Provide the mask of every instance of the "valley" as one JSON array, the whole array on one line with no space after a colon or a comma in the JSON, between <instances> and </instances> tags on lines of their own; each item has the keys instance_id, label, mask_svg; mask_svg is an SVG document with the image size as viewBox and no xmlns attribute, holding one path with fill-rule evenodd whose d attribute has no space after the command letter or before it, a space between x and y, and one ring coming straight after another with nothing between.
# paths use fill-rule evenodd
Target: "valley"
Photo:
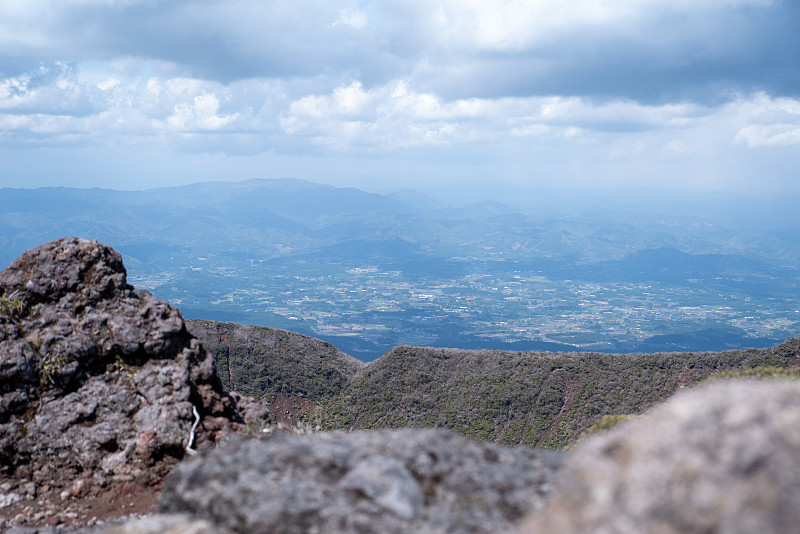
<instances>
[{"instance_id":1,"label":"valley","mask_svg":"<svg viewBox=\"0 0 800 534\"><path fill-rule=\"evenodd\" d=\"M286 329L321 338L363 361L372 361L399 344L470 349L635 352L720 350L772 346L800 333L800 223L790 196L761 206L746 199L700 196L692 200L665 197L661 191L558 197L545 192L526 198L458 205L410 191L381 194L287 179L208 183L143 191L56 188L0 190L0 262L7 264L26 248L67 234L101 240L123 253L130 282L179 307L187 318L216 320Z\"/></svg>"},{"instance_id":2,"label":"valley","mask_svg":"<svg viewBox=\"0 0 800 534\"><path fill-rule=\"evenodd\" d=\"M197 261L200 266L167 282L158 279L150 288L159 296L179 306L189 318L210 318L286 328L327 339L346 351L368 361L399 344L472 348L505 348L517 350L587 350L611 352L689 350L706 350L773 345L798 332L798 321L796 276L787 271L787 281L767 277L718 276L716 271L686 273L687 278L674 282L640 279L599 281L588 269L572 269L578 280L556 278L570 266L541 269L512 260L449 259L438 273L428 268L424 276L389 262L356 266L359 258L322 264L306 261L268 260L225 271L213 269L214 256ZM203 291L201 280L207 276L215 281L205 284L214 291ZM147 287L148 280L133 280L139 287ZM769 286L770 290L759 290L757 284Z\"/></svg>"}]
</instances>

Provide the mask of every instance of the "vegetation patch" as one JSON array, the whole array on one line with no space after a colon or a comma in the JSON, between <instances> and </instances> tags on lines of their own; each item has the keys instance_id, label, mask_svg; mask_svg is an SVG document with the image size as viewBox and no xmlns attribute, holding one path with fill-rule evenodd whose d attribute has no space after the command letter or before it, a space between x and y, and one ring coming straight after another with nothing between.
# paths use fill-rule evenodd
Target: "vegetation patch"
<instances>
[{"instance_id":1,"label":"vegetation patch","mask_svg":"<svg viewBox=\"0 0 800 534\"><path fill-rule=\"evenodd\" d=\"M39 368L39 377L40 385L45 386L52 385L56 385L56 380L60 377L63 367L67 362L67 358L62 355L55 356L47 355L43 361Z\"/></svg>"},{"instance_id":2,"label":"vegetation patch","mask_svg":"<svg viewBox=\"0 0 800 534\"><path fill-rule=\"evenodd\" d=\"M774 379L800 379L800 368L786 368L768 365L766 366L759 366L752 368L729 370L718 371L709 376L708 380L711 381L722 379L753 379L757 380Z\"/></svg>"},{"instance_id":3,"label":"vegetation patch","mask_svg":"<svg viewBox=\"0 0 800 534\"><path fill-rule=\"evenodd\" d=\"M629 416L642 413L655 404L663 401L683 387L695 387L713 374L730 371L748 374L765 375L764 369L772 369L771 374L796 374L790 367L800 351L800 340L792 340L774 348L721 352L649 354L645 355L580 353L528 353L397 347L368 366L337 395L317 401L315 420L326 429L416 426L436 426L449 428L476 439L497 441L510 446L523 445L562 448L577 441L581 436L607 428Z\"/></svg>"},{"instance_id":4,"label":"vegetation patch","mask_svg":"<svg viewBox=\"0 0 800 534\"><path fill-rule=\"evenodd\" d=\"M20 298L13 294L8 297L4 296L0 297L0 313L8 316L12 318L17 318L22 315L25 309L25 302Z\"/></svg>"},{"instance_id":5,"label":"vegetation patch","mask_svg":"<svg viewBox=\"0 0 800 534\"><path fill-rule=\"evenodd\" d=\"M287 331L269 328L201 320L187 320L186 324L190 333L197 338L214 357L218 374L225 388L269 403L275 401L278 394L309 399L322 399L338 394L365 364L340 351L324 341Z\"/></svg>"}]
</instances>

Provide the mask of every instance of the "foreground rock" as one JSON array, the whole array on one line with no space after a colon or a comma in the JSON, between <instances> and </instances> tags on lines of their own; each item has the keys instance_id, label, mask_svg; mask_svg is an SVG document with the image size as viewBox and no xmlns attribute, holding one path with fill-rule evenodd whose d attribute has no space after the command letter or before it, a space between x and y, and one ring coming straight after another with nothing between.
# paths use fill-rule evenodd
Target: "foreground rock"
<instances>
[{"instance_id":1,"label":"foreground rock","mask_svg":"<svg viewBox=\"0 0 800 534\"><path fill-rule=\"evenodd\" d=\"M0 483L0 513L22 501L55 495L62 500L99 493L112 484L157 484L190 447L201 448L214 444L226 432L234 429L244 421L241 398L223 393L211 356L187 332L180 312L149 294L129 286L119 254L102 244L68 237L30 250L0 273ZM193 434L196 417L200 420Z\"/></svg>"},{"instance_id":2,"label":"foreground rock","mask_svg":"<svg viewBox=\"0 0 800 534\"><path fill-rule=\"evenodd\" d=\"M587 441L569 459L558 485L545 512L528 523L522 533L576 534L580 533L731 534L757 533L762 534L797 532L800 522L800 383L792 381L722 383L681 395L651 411L644 419L622 425L609 433Z\"/></svg>"},{"instance_id":3,"label":"foreground rock","mask_svg":"<svg viewBox=\"0 0 800 534\"><path fill-rule=\"evenodd\" d=\"M87 529L73 534L205 534L232 534L231 532L203 519L196 519L186 514L161 514L139 520L98 529ZM50 534L45 532L37 532L35 533L19 533L22 534Z\"/></svg>"},{"instance_id":4,"label":"foreground rock","mask_svg":"<svg viewBox=\"0 0 800 534\"><path fill-rule=\"evenodd\" d=\"M445 430L407 429L390 431L321 433L308 435L277 434L262 440L238 439L180 465L165 484L161 494L161 508L163 512L188 513L197 519L209 520L219 528L241 533L397 533L418 532L441 533L496 533L509 531L524 515L541 507L562 456L556 452L522 448L509 449L489 443L476 442Z\"/></svg>"}]
</instances>

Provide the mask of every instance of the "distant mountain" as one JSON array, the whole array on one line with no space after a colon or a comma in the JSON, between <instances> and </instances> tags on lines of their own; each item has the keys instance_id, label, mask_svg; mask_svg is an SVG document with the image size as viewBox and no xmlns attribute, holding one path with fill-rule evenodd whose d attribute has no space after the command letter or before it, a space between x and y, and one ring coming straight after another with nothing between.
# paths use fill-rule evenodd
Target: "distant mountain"
<instances>
[{"instance_id":1,"label":"distant mountain","mask_svg":"<svg viewBox=\"0 0 800 534\"><path fill-rule=\"evenodd\" d=\"M288 329L322 338L364 361L374 359L399 344L448 346L465 349L638 351L722 349L767 346L800 333L796 302L800 291L800 231L797 213L785 210L785 200L770 206L754 205L744 214L741 203L702 195L685 201L654 192L640 201L609 195L582 195L542 191L460 205L413 191L379 194L291 179L204 183L139 191L64 188L0 189L0 268L27 249L67 235L97 239L122 252L131 282L180 307L187 317L237 322Z\"/></svg>"},{"instance_id":2,"label":"distant mountain","mask_svg":"<svg viewBox=\"0 0 800 534\"><path fill-rule=\"evenodd\" d=\"M762 272L768 268L764 262L737 254L689 254L670 247L654 249L646 249L635 252L620 260L599 262L590 266L581 266L574 269L575 275L583 279L598 281L620 280L633 281L683 281L694 278L711 278L732 273Z\"/></svg>"},{"instance_id":3,"label":"distant mountain","mask_svg":"<svg viewBox=\"0 0 800 534\"><path fill-rule=\"evenodd\" d=\"M229 253L250 251L262 258L285 256L288 250L310 252L345 241L401 239L418 244L428 254L440 256L479 256L501 253L505 259L524 261L556 259L587 263L618 260L647 249L669 249L690 255L703 254L732 255L774 263L800 260L800 221L788 222L778 231L714 224L719 208L709 213L682 213L673 203L631 203L629 211L621 205L598 205L594 208L562 195L535 197L528 211L490 200L474 204L454 205L411 190L383 195L289 179L236 182L211 182L142 191L62 188L0 189L0 238L8 243L0 252L0 261L9 262L30 245L68 234L99 239L116 247L154 243L175 247L186 247L197 253ZM541 203L548 206L546 212L535 209ZM580 207L576 213L571 203Z\"/></svg>"},{"instance_id":4,"label":"distant mountain","mask_svg":"<svg viewBox=\"0 0 800 534\"><path fill-rule=\"evenodd\" d=\"M154 198L161 198L178 206L215 209L227 214L246 213L268 210L293 220L311 221L327 217L334 217L352 213L367 213L377 211L415 211L414 207L392 197L366 192L353 188L339 188L296 179L285 179L267 180L256 179L240 182L208 182L176 187L148 190L147 194Z\"/></svg>"},{"instance_id":5,"label":"distant mountain","mask_svg":"<svg viewBox=\"0 0 800 534\"><path fill-rule=\"evenodd\" d=\"M446 207L447 203L439 199L415 190L407 189L387 194L386 196L401 202L405 205L411 207L416 207L420 212L424 212Z\"/></svg>"}]
</instances>

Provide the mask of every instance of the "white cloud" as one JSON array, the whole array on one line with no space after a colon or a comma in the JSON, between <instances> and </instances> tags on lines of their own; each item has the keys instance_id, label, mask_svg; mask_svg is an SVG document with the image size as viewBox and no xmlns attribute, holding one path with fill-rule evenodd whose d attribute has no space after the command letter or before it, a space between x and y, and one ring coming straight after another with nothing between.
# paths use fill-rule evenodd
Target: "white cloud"
<instances>
[{"instance_id":1,"label":"white cloud","mask_svg":"<svg viewBox=\"0 0 800 534\"><path fill-rule=\"evenodd\" d=\"M541 118L555 124L575 124L602 129L606 128L637 129L680 127L689 126L696 118L706 115L709 110L697 105L686 103L647 105L629 100L619 100L598 104L594 104L587 100L579 97L550 97L543 99L540 112Z\"/></svg>"},{"instance_id":2,"label":"white cloud","mask_svg":"<svg viewBox=\"0 0 800 534\"><path fill-rule=\"evenodd\" d=\"M76 72L72 66L61 62L57 62L50 65L42 65L31 71L15 76L0 79L0 110L14 111L18 113L53 113L84 114L90 112L91 104L88 92L77 80Z\"/></svg>"},{"instance_id":3,"label":"white cloud","mask_svg":"<svg viewBox=\"0 0 800 534\"><path fill-rule=\"evenodd\" d=\"M107 91L116 87L120 85L121 81L115 78L110 78L96 84L98 88L102 91Z\"/></svg>"},{"instance_id":4,"label":"white cloud","mask_svg":"<svg viewBox=\"0 0 800 534\"><path fill-rule=\"evenodd\" d=\"M663 157L669 158L674 157L682 157L698 153L696 152L698 148L683 141L673 140L667 143L662 149L660 153Z\"/></svg>"},{"instance_id":5,"label":"white cloud","mask_svg":"<svg viewBox=\"0 0 800 534\"><path fill-rule=\"evenodd\" d=\"M800 145L800 124L780 124L778 125L752 125L742 129L739 133L737 139L744 141L750 147L773 147L795 145Z\"/></svg>"},{"instance_id":6,"label":"white cloud","mask_svg":"<svg viewBox=\"0 0 800 534\"><path fill-rule=\"evenodd\" d=\"M349 9L344 9L340 10L339 15L333 25L334 26L342 25L346 26L350 26L357 29L362 29L368 25L367 13L360 9L356 8L351 8Z\"/></svg>"},{"instance_id":7,"label":"white cloud","mask_svg":"<svg viewBox=\"0 0 800 534\"><path fill-rule=\"evenodd\" d=\"M411 146L438 145L471 141L481 136L470 122L477 119L490 120L489 114L496 108L491 102L474 99L445 103L436 95L410 91L405 82L398 81L366 91L359 82L335 89L328 95L313 95L300 98L291 103L287 112L281 116L280 124L287 134L312 138L315 144L346 149L359 146L388 151ZM486 133L491 135L491 130L487 128Z\"/></svg>"},{"instance_id":8,"label":"white cloud","mask_svg":"<svg viewBox=\"0 0 800 534\"><path fill-rule=\"evenodd\" d=\"M692 172L674 165L697 165L698 172L720 181L733 172L743 173L746 166L733 166L749 153L764 153L755 158L767 159L782 147L800 145L800 100L761 93L741 96L727 104L712 106L683 101L650 105L630 99L597 100L578 96L529 96L494 98L448 98L430 89L422 89L411 76L373 85L354 77L342 84L327 78L289 81L262 77L227 83L173 75L148 63L125 59L113 65L97 61L82 66L51 62L14 76L0 77L0 136L5 146L21 147L62 146L126 147L151 145L181 153L272 154L314 157L425 159L441 164L480 165L493 161L525 168L546 169L550 176L573 172L585 176L615 173L622 182L627 173L648 176L672 174L688 181ZM783 161L800 160L784 151Z\"/></svg>"},{"instance_id":9,"label":"white cloud","mask_svg":"<svg viewBox=\"0 0 800 534\"><path fill-rule=\"evenodd\" d=\"M194 97L192 103L182 103L175 106L173 114L166 119L166 124L171 128L178 130L186 130L190 131L201 130L210 131L217 130L231 123L240 116L236 113L222 116L218 115L220 106L218 98L212 94L202 94Z\"/></svg>"},{"instance_id":10,"label":"white cloud","mask_svg":"<svg viewBox=\"0 0 800 534\"><path fill-rule=\"evenodd\" d=\"M556 0L441 0L427 3L433 12L438 27L442 28L442 39L458 46L494 50L521 50L546 43L560 33L589 28L611 28L623 34L635 34L638 28L649 26L658 18L670 13L680 13L686 16L705 16L711 12L750 5L765 6L772 4L771 0L573 0L567 2Z\"/></svg>"},{"instance_id":11,"label":"white cloud","mask_svg":"<svg viewBox=\"0 0 800 534\"><path fill-rule=\"evenodd\" d=\"M28 114L24 115L0 114L0 130L5 131L21 131L31 134L42 134L54 136L59 136L78 133L85 130L85 126L82 120L78 118L64 115L42 114Z\"/></svg>"},{"instance_id":12,"label":"white cloud","mask_svg":"<svg viewBox=\"0 0 800 534\"><path fill-rule=\"evenodd\" d=\"M747 124L737 133L736 140L744 143L750 148L765 147L776 147L794 145L800 145L800 100L785 98L772 98L765 94L759 94L752 101L745 103L745 109L748 113Z\"/></svg>"},{"instance_id":13,"label":"white cloud","mask_svg":"<svg viewBox=\"0 0 800 534\"><path fill-rule=\"evenodd\" d=\"M326 95L311 95L294 100L280 120L286 134L313 138L315 143L343 148L349 145L373 146L385 150L430 144L466 143L480 140L492 141L505 137L585 138L607 131L618 132L652 130L687 129L703 121L713 110L690 104L672 104L649 106L630 101L618 101L596 104L577 97L539 97L484 99L474 98L445 101L436 94L412 91L404 80L394 82L367 90L358 82L335 89Z\"/></svg>"},{"instance_id":14,"label":"white cloud","mask_svg":"<svg viewBox=\"0 0 800 534\"><path fill-rule=\"evenodd\" d=\"M73 68L41 67L30 73L0 79L0 111L4 112L0 127L4 139L38 146L49 136L48 144L57 144L65 139L64 135L80 133L85 143L105 145L120 139L161 139L164 132L218 132L233 125L246 115L251 125L262 118L249 107L256 98L262 106L264 97L270 97L269 84L252 83L243 91L238 85L228 86L202 80L179 78L165 79L103 75L99 72L82 73ZM247 89L255 90L255 94L247 94Z\"/></svg>"},{"instance_id":15,"label":"white cloud","mask_svg":"<svg viewBox=\"0 0 800 534\"><path fill-rule=\"evenodd\" d=\"M797 100L756 95L716 108L685 102L649 105L630 100L594 101L579 97L466 98L447 100L433 92L415 90L411 80L397 80L367 88L359 81L333 87L329 92L292 96L305 88L258 78L227 84L193 78L141 76L153 70L142 66L124 73L109 68L86 71L58 63L15 76L0 78L0 111L29 118L4 119L5 138L12 134L23 138L26 129L41 136L80 131L92 138L133 135L158 137L167 132L217 133L229 131L240 136L264 137L261 141L245 141L251 151L257 146L300 152L316 146L353 153L362 150L390 153L412 147L493 143L530 138L538 143L572 139L603 143L615 135L620 139L653 133L649 148L655 157L672 157L701 152L712 141L719 146L736 141L755 147L797 144L800 125L800 105ZM217 150L236 152L236 142L217 141ZM44 120L48 114L62 119ZM622 142L616 147L633 146Z\"/></svg>"}]
</instances>

